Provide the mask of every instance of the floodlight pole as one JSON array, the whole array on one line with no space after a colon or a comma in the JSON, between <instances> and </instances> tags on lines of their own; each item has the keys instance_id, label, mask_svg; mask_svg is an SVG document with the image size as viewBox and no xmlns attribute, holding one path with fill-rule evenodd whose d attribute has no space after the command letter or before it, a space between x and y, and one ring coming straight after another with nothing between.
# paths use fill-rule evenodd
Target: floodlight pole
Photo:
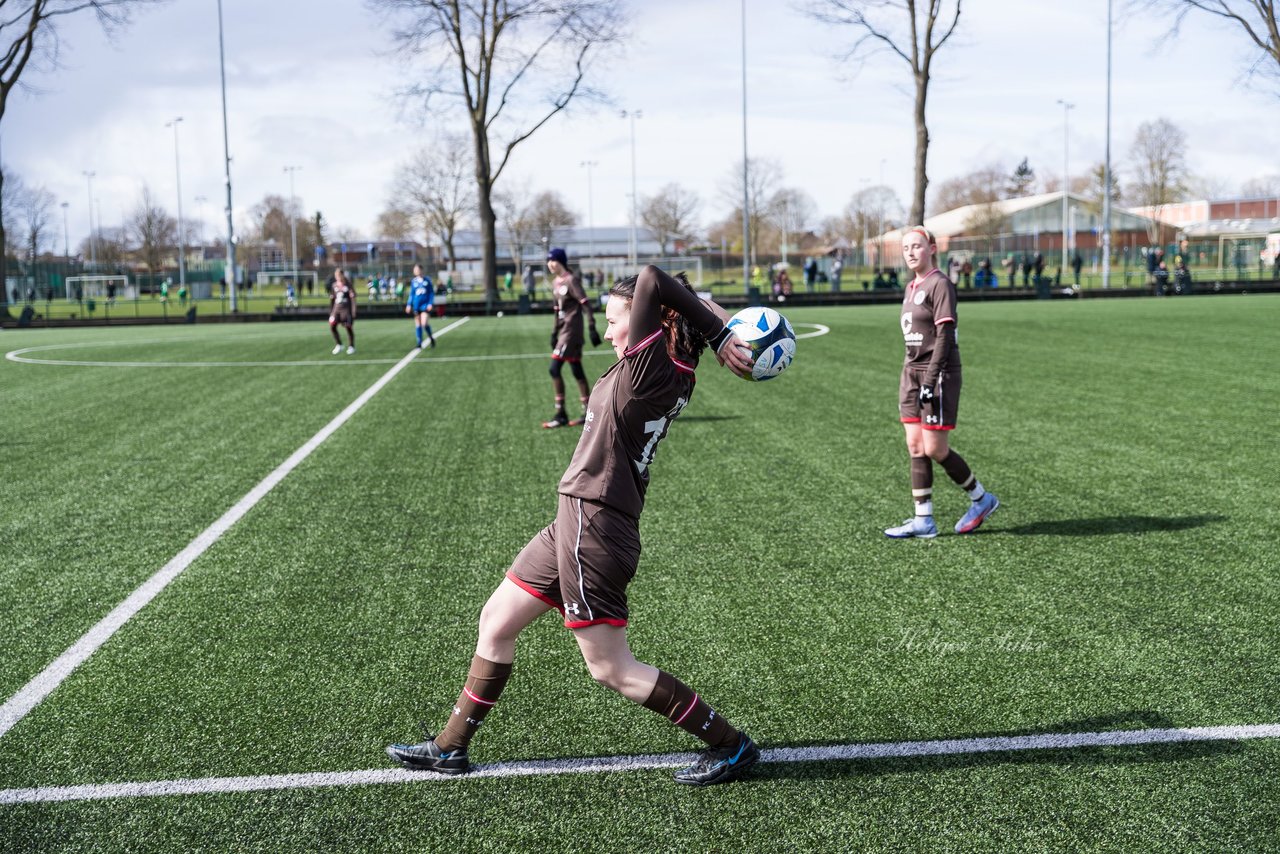
<instances>
[{"instance_id":1,"label":"floodlight pole","mask_svg":"<svg viewBox=\"0 0 1280 854\"><path fill-rule=\"evenodd\" d=\"M63 211L64 227L64 262L69 263L69 231L67 218L69 203L64 201L60 205Z\"/></svg>"},{"instance_id":2,"label":"floodlight pole","mask_svg":"<svg viewBox=\"0 0 1280 854\"><path fill-rule=\"evenodd\" d=\"M743 171L743 202L742 211L743 233L743 260L742 265L744 294L750 294L750 243L749 220L750 215L749 198L749 170L747 120L747 60L746 37L746 0L741 0L742 84Z\"/></svg>"},{"instance_id":3,"label":"floodlight pole","mask_svg":"<svg viewBox=\"0 0 1280 854\"><path fill-rule=\"evenodd\" d=\"M82 174L87 178L88 190L88 202L89 232L90 266L96 271L96 243L94 235L92 182L93 178L97 173L93 171L83 171Z\"/></svg>"},{"instance_id":4,"label":"floodlight pole","mask_svg":"<svg viewBox=\"0 0 1280 854\"><path fill-rule=\"evenodd\" d=\"M225 51L221 0L217 0L219 37L222 110L224 137L225 178L226 194L226 225L227 229L226 248L226 263L225 276L230 296L230 308L233 313L237 310L236 275L233 221L232 192L227 114L225 59Z\"/></svg>"},{"instance_id":5,"label":"floodlight pole","mask_svg":"<svg viewBox=\"0 0 1280 854\"><path fill-rule=\"evenodd\" d=\"M179 249L178 256L180 280L180 288L185 288L185 241L183 224L181 178L179 148L178 125L184 119L179 115L165 126L172 126L174 130L175 156L175 169L177 188L177 201L178 239Z\"/></svg>"},{"instance_id":6,"label":"floodlight pole","mask_svg":"<svg viewBox=\"0 0 1280 854\"><path fill-rule=\"evenodd\" d=\"M1103 177L1102 288L1107 289L1110 285L1111 239L1111 87L1112 65L1112 0L1107 1L1107 42L1105 151Z\"/></svg>"},{"instance_id":7,"label":"floodlight pole","mask_svg":"<svg viewBox=\"0 0 1280 854\"><path fill-rule=\"evenodd\" d=\"M1068 263L1068 206L1069 184L1069 111L1076 106L1061 99L1056 101L1064 107L1064 159L1063 182L1062 223L1062 258L1060 270L1064 276Z\"/></svg>"},{"instance_id":8,"label":"floodlight pole","mask_svg":"<svg viewBox=\"0 0 1280 854\"><path fill-rule=\"evenodd\" d=\"M595 255L594 239L593 212L592 167L599 165L598 161L590 160L580 161L580 166L585 167L587 174L588 196L588 229L589 251L593 259Z\"/></svg>"},{"instance_id":9,"label":"floodlight pole","mask_svg":"<svg viewBox=\"0 0 1280 854\"><path fill-rule=\"evenodd\" d=\"M290 219L292 243L292 268L295 287L298 283L298 266L297 237L295 209L296 203L294 185L294 173L299 170L301 166L285 166L284 171L289 174L290 186L290 209L289 213Z\"/></svg>"},{"instance_id":10,"label":"floodlight pole","mask_svg":"<svg viewBox=\"0 0 1280 854\"><path fill-rule=\"evenodd\" d=\"M638 262L637 224L638 220L638 202L636 176L636 153L635 130L635 119L644 117L641 110L622 110L621 117L630 119L631 171L632 186L631 201L631 218L629 256L630 265L634 268Z\"/></svg>"}]
</instances>

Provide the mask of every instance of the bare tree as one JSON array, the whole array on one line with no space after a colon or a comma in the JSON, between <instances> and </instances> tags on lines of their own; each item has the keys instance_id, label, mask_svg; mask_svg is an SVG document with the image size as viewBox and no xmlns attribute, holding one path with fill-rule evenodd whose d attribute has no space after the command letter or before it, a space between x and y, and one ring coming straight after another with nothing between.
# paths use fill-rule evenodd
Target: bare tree
<instances>
[{"instance_id":1,"label":"bare tree","mask_svg":"<svg viewBox=\"0 0 1280 854\"><path fill-rule=\"evenodd\" d=\"M1179 199L1185 190L1187 171L1185 163L1186 151L1185 133L1168 119L1162 118L1140 124L1129 153L1129 160L1133 170L1133 180L1125 194L1136 205L1152 209L1147 228L1149 237L1153 243L1159 242L1161 228L1158 218L1163 207Z\"/></svg>"},{"instance_id":2,"label":"bare tree","mask_svg":"<svg viewBox=\"0 0 1280 854\"><path fill-rule=\"evenodd\" d=\"M28 260L34 264L41 248L48 239L47 229L53 217L56 204L56 197L46 187L32 187L23 192L19 202L19 206L24 243L28 253Z\"/></svg>"},{"instance_id":3,"label":"bare tree","mask_svg":"<svg viewBox=\"0 0 1280 854\"><path fill-rule=\"evenodd\" d=\"M866 249L883 233L902 224L903 208L895 193L887 186L873 186L857 192L845 207L841 216L847 224L846 229L852 239L855 235L864 249L864 260L869 261ZM878 250L876 256L877 267L883 263Z\"/></svg>"},{"instance_id":4,"label":"bare tree","mask_svg":"<svg viewBox=\"0 0 1280 854\"><path fill-rule=\"evenodd\" d=\"M1257 197L1273 198L1280 197L1280 174L1269 174L1250 179L1241 186L1241 194L1246 197Z\"/></svg>"},{"instance_id":5,"label":"bare tree","mask_svg":"<svg viewBox=\"0 0 1280 854\"><path fill-rule=\"evenodd\" d=\"M4 198L0 204L0 217L3 217L3 246L3 254L18 256L22 249L22 228L20 218L20 209L26 194L26 185L18 174L11 174L0 188ZM0 172L8 172L7 168L0 167Z\"/></svg>"},{"instance_id":6,"label":"bare tree","mask_svg":"<svg viewBox=\"0 0 1280 854\"><path fill-rule=\"evenodd\" d=\"M914 165L914 183L909 222L918 223L923 221L928 183L927 170L929 135L926 119L926 103L935 55L956 30L961 12L961 0L809 0L807 7L810 16L823 23L852 26L859 34L845 57L864 59L884 49L910 66L914 87L914 119L916 143Z\"/></svg>"},{"instance_id":7,"label":"bare tree","mask_svg":"<svg viewBox=\"0 0 1280 854\"><path fill-rule=\"evenodd\" d=\"M745 196L749 210L747 214L747 231L752 253L751 264L755 263L763 228L774 216L769 202L775 197L783 177L783 171L779 162L769 158L748 158L748 176ZM742 203L744 198L743 165L739 160L720 184L720 197L733 207L738 225L738 234L742 234Z\"/></svg>"},{"instance_id":8,"label":"bare tree","mask_svg":"<svg viewBox=\"0 0 1280 854\"><path fill-rule=\"evenodd\" d=\"M164 251L175 246L177 229L176 219L168 214L155 198L148 186L144 184L139 200L132 213L129 223L133 237L137 244L141 259L153 277L161 267Z\"/></svg>"},{"instance_id":9,"label":"bare tree","mask_svg":"<svg viewBox=\"0 0 1280 854\"><path fill-rule=\"evenodd\" d=\"M298 211L290 200L279 194L267 194L264 198L253 206L249 212L251 227L241 229L241 233L247 233L254 241L264 244L274 241L276 245L287 247L290 243L292 218L298 217Z\"/></svg>"},{"instance_id":10,"label":"bare tree","mask_svg":"<svg viewBox=\"0 0 1280 854\"><path fill-rule=\"evenodd\" d=\"M476 206L476 186L474 176L474 157L464 134L444 134L435 147L422 149L396 171L395 190L397 204L417 208L425 233L439 239L445 249L450 268L456 267L455 237L458 231L469 223Z\"/></svg>"},{"instance_id":11,"label":"bare tree","mask_svg":"<svg viewBox=\"0 0 1280 854\"><path fill-rule=\"evenodd\" d=\"M534 197L529 206L529 216L532 222L534 233L545 245L553 245L555 238L554 234L557 229L573 227L577 222L577 217L569 208L561 196L556 191L543 191Z\"/></svg>"},{"instance_id":12,"label":"bare tree","mask_svg":"<svg viewBox=\"0 0 1280 854\"><path fill-rule=\"evenodd\" d=\"M1104 207L1104 199L1107 170L1104 163L1098 162L1090 169L1088 185L1084 193L1086 198L1085 209L1096 217L1101 217ZM1113 207L1117 206L1121 200L1118 172L1113 168L1110 172L1110 199Z\"/></svg>"},{"instance_id":13,"label":"bare tree","mask_svg":"<svg viewBox=\"0 0 1280 854\"><path fill-rule=\"evenodd\" d=\"M507 235L509 252L517 268L523 268L524 264L523 249L533 240L536 230L531 206L523 203L523 199L528 195L527 187L522 185L503 191L494 192L494 201L498 217Z\"/></svg>"},{"instance_id":14,"label":"bare tree","mask_svg":"<svg viewBox=\"0 0 1280 854\"><path fill-rule=\"evenodd\" d=\"M941 213L968 205L990 203L1005 197L1005 183L1009 174L1007 167L998 163L991 163L966 174L940 182L931 207L933 213Z\"/></svg>"},{"instance_id":15,"label":"bare tree","mask_svg":"<svg viewBox=\"0 0 1280 854\"><path fill-rule=\"evenodd\" d=\"M442 98L466 109L475 152L474 165L486 294L496 298L496 217L493 200L494 188L517 146L545 125L577 97L596 95L585 82L592 62L604 50L620 42L623 23L621 0L366 0L399 23L392 36L404 55L422 59L427 69L423 81L411 90L429 109L433 99Z\"/></svg>"},{"instance_id":16,"label":"bare tree","mask_svg":"<svg viewBox=\"0 0 1280 854\"><path fill-rule=\"evenodd\" d=\"M396 241L406 241L411 239L414 228L414 214L409 208L400 206L393 202L389 205L378 215L375 226L376 235L380 238Z\"/></svg>"},{"instance_id":17,"label":"bare tree","mask_svg":"<svg viewBox=\"0 0 1280 854\"><path fill-rule=\"evenodd\" d=\"M1187 17L1193 13L1211 16L1231 24L1244 34L1252 49L1247 62L1249 75L1258 74L1271 80L1280 95L1280 25L1274 0L1142 0L1135 5L1167 11L1175 15L1169 34L1176 35Z\"/></svg>"},{"instance_id":18,"label":"bare tree","mask_svg":"<svg viewBox=\"0 0 1280 854\"><path fill-rule=\"evenodd\" d=\"M90 9L108 34L127 22L133 7L162 0L4 0L0 5L0 126L2 126L8 98L14 88L21 86L21 76L29 68L51 70L58 66L60 43L58 25L63 17ZM0 208L0 248L7 245L6 229L7 219ZM0 284L6 281L5 252L0 252ZM0 287L0 314L8 298L7 288ZM3 192L4 170L0 167L0 206L7 197Z\"/></svg>"},{"instance_id":19,"label":"bare tree","mask_svg":"<svg viewBox=\"0 0 1280 854\"><path fill-rule=\"evenodd\" d=\"M687 190L674 183L669 183L653 196L643 198L639 211L641 224L648 228L660 244L660 254L666 255L668 242L692 238L696 227L696 218L700 203L697 194Z\"/></svg>"},{"instance_id":20,"label":"bare tree","mask_svg":"<svg viewBox=\"0 0 1280 854\"><path fill-rule=\"evenodd\" d=\"M770 198L766 208L777 233L778 242L794 249L797 245L794 239L796 235L807 233L817 223L818 211L816 203L808 193L796 188L782 188Z\"/></svg>"}]
</instances>

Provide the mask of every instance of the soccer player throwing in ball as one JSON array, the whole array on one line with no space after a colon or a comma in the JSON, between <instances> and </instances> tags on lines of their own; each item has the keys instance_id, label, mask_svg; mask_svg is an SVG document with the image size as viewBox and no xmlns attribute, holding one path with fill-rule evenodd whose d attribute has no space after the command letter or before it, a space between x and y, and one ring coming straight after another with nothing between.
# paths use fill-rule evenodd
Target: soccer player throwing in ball
<instances>
[{"instance_id":1,"label":"soccer player throwing in ball","mask_svg":"<svg viewBox=\"0 0 1280 854\"><path fill-rule=\"evenodd\" d=\"M431 348L436 347L436 341L433 335L429 321L435 298L433 285L429 277L424 277L421 265L415 264L413 268L413 278L410 284L408 298L405 309L406 314L413 315L415 322L415 331L417 346L420 350L424 345L424 332Z\"/></svg>"},{"instance_id":2,"label":"soccer player throwing in ball","mask_svg":"<svg viewBox=\"0 0 1280 854\"><path fill-rule=\"evenodd\" d=\"M328 321L335 344L332 352L335 356L343 351L337 326L344 326L347 331L348 339L347 354L355 354L353 325L356 313L355 291L342 268L337 268L334 273L335 277L330 294L331 311Z\"/></svg>"},{"instance_id":3,"label":"soccer player throwing in ball","mask_svg":"<svg viewBox=\"0 0 1280 854\"><path fill-rule=\"evenodd\" d=\"M581 425L583 420L569 420L565 408L565 385L561 375L564 363L568 363L578 385L582 405L585 410L591 390L581 363L583 348L583 325L582 312L586 313L593 347L598 346L601 340L597 330L590 301L582 287L580 277L569 269L565 249L554 247L548 253L547 266L553 278L552 289L556 318L551 337L552 354L549 371L553 381L555 412L551 420L543 423L544 429Z\"/></svg>"},{"instance_id":4,"label":"soccer player throwing in ball","mask_svg":"<svg viewBox=\"0 0 1280 854\"><path fill-rule=\"evenodd\" d=\"M899 407L911 464L911 484L915 507L914 516L899 526L886 529L884 535L896 539L936 537L938 530L932 516L933 461L937 461L950 478L970 496L971 505L953 529L959 534L973 532L1000 504L995 495L986 491L963 458L949 448L948 433L956 427L961 383L960 357L956 339L956 291L954 283L936 268L936 240L922 225L907 229L902 240L903 260L915 276L906 289L900 321L906 349L900 384Z\"/></svg>"},{"instance_id":5,"label":"soccer player throwing in ball","mask_svg":"<svg viewBox=\"0 0 1280 854\"><path fill-rule=\"evenodd\" d=\"M619 359L598 381L590 397L584 433L558 487L558 509L554 521L527 543L481 611L475 657L449 721L440 733L417 744L392 744L386 753L410 768L458 775L469 770L468 747L477 730L498 701L511 672L517 636L539 616L556 609L576 641L593 678L627 698L663 716L707 745L694 764L675 773L676 782L698 786L728 782L741 776L759 757L757 746L679 679L634 658L627 640L628 610L627 589L640 557L639 524L655 450L691 396L699 355L709 343L721 364L741 376L751 371L750 351L724 326L725 312L699 299L687 284L650 265L641 274L613 285L606 310L606 332Z\"/></svg>"}]
</instances>

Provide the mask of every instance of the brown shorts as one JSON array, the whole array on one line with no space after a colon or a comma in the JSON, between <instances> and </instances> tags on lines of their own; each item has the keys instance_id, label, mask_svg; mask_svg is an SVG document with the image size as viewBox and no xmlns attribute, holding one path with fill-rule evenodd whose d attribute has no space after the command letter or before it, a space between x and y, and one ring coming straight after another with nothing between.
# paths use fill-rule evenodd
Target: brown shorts
<instances>
[{"instance_id":1,"label":"brown shorts","mask_svg":"<svg viewBox=\"0 0 1280 854\"><path fill-rule=\"evenodd\" d=\"M330 325L343 325L348 326L352 325L353 321L350 309L337 309L331 312L332 321Z\"/></svg>"},{"instance_id":2,"label":"brown shorts","mask_svg":"<svg viewBox=\"0 0 1280 854\"><path fill-rule=\"evenodd\" d=\"M918 398L919 390L926 373L924 368L904 367L900 381L900 395L899 399L900 419L902 423L921 423L924 430L952 430L956 427L961 386L961 375L959 371L943 372L934 388L935 403L922 413Z\"/></svg>"},{"instance_id":3,"label":"brown shorts","mask_svg":"<svg viewBox=\"0 0 1280 854\"><path fill-rule=\"evenodd\" d=\"M565 330L561 332L552 350L551 357L560 361L575 362L581 360L584 347L584 337L581 329L573 330Z\"/></svg>"},{"instance_id":4,"label":"brown shorts","mask_svg":"<svg viewBox=\"0 0 1280 854\"><path fill-rule=\"evenodd\" d=\"M607 506L560 494L556 519L533 538L518 555L506 576L527 592L560 610L566 627L573 629L599 624L626 626L628 617L626 588L636 572L641 549L637 521Z\"/></svg>"}]
</instances>

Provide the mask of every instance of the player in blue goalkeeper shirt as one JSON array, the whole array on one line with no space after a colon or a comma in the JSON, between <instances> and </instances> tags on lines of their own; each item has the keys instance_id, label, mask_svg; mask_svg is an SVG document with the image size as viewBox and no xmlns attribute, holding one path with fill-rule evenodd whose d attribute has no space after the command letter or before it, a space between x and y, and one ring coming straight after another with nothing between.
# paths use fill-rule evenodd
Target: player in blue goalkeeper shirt
<instances>
[{"instance_id":1,"label":"player in blue goalkeeper shirt","mask_svg":"<svg viewBox=\"0 0 1280 854\"><path fill-rule=\"evenodd\" d=\"M405 309L406 313L414 316L417 346L420 350L424 345L424 331L430 347L434 348L437 344L428 321L434 305L434 287L429 277L424 276L421 265L415 265L413 269L414 276L410 284L408 300Z\"/></svg>"}]
</instances>

